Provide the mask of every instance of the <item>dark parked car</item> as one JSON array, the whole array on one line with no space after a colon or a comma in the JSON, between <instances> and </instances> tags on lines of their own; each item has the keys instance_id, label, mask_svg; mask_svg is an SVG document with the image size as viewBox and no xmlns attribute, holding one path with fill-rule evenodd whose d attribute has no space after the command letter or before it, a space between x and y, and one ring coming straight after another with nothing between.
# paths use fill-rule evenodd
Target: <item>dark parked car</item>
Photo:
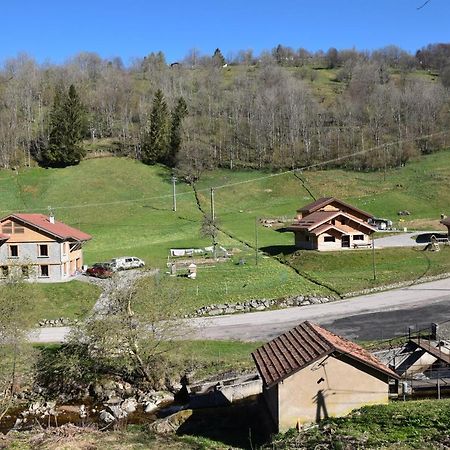
<instances>
[{"instance_id":1,"label":"dark parked car","mask_svg":"<svg viewBox=\"0 0 450 450\"><path fill-rule=\"evenodd\" d=\"M89 276L100 278L108 278L112 276L113 275L113 271L110 264L108 263L97 263L90 267L86 270L86 274Z\"/></svg>"}]
</instances>

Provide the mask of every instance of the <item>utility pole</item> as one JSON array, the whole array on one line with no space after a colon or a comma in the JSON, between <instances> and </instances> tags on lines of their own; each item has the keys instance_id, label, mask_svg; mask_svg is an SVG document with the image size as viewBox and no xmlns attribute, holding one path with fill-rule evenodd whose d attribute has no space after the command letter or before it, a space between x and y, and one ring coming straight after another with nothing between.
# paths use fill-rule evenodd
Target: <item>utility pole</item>
<instances>
[{"instance_id":1,"label":"utility pole","mask_svg":"<svg viewBox=\"0 0 450 450\"><path fill-rule=\"evenodd\" d=\"M255 218L255 261L257 267L258 265L258 220L259 219Z\"/></svg>"},{"instance_id":2,"label":"utility pole","mask_svg":"<svg viewBox=\"0 0 450 450\"><path fill-rule=\"evenodd\" d=\"M173 174L172 178L173 192L173 211L175 212L177 211L176 198L176 183L177 179Z\"/></svg>"},{"instance_id":3,"label":"utility pole","mask_svg":"<svg viewBox=\"0 0 450 450\"><path fill-rule=\"evenodd\" d=\"M214 196L214 188L211 188L210 193L210 200L211 206L210 204L211 212L211 218L214 223L215 219L215 213Z\"/></svg>"},{"instance_id":4,"label":"utility pole","mask_svg":"<svg viewBox=\"0 0 450 450\"><path fill-rule=\"evenodd\" d=\"M375 282L376 278L376 273L375 256L375 246L374 237L372 237L372 257L373 275L373 279Z\"/></svg>"}]
</instances>

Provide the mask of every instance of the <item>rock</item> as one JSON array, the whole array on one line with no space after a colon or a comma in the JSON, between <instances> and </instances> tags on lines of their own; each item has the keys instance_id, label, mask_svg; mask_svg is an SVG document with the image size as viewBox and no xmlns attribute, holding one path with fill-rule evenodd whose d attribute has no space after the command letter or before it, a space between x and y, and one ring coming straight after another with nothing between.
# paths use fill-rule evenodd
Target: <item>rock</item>
<instances>
[{"instance_id":1,"label":"rock","mask_svg":"<svg viewBox=\"0 0 450 450\"><path fill-rule=\"evenodd\" d=\"M145 405L145 410L144 408L145 413L151 413L157 410L158 408L158 407L155 403L151 402L147 402Z\"/></svg>"},{"instance_id":2,"label":"rock","mask_svg":"<svg viewBox=\"0 0 450 450\"><path fill-rule=\"evenodd\" d=\"M233 314L235 312L235 308L231 307L227 307L229 308L226 308L224 312L226 313L224 314Z\"/></svg>"},{"instance_id":3,"label":"rock","mask_svg":"<svg viewBox=\"0 0 450 450\"><path fill-rule=\"evenodd\" d=\"M109 412L113 415L115 419L119 419L119 420L127 417L128 413L118 405L109 405L108 408Z\"/></svg>"},{"instance_id":4,"label":"rock","mask_svg":"<svg viewBox=\"0 0 450 450\"><path fill-rule=\"evenodd\" d=\"M102 410L99 416L101 421L108 424L113 422L115 421L115 417L112 414L105 410Z\"/></svg>"},{"instance_id":5,"label":"rock","mask_svg":"<svg viewBox=\"0 0 450 450\"><path fill-rule=\"evenodd\" d=\"M182 425L192 416L193 410L190 409L186 410L182 410L165 418L156 421L152 423L149 427L150 431L160 434L166 434L175 433L179 428Z\"/></svg>"},{"instance_id":6,"label":"rock","mask_svg":"<svg viewBox=\"0 0 450 450\"><path fill-rule=\"evenodd\" d=\"M304 300L301 302L301 306L306 306L311 304L312 303L308 300Z\"/></svg>"},{"instance_id":7,"label":"rock","mask_svg":"<svg viewBox=\"0 0 450 450\"><path fill-rule=\"evenodd\" d=\"M137 407L137 402L135 398L131 397L132 398L127 398L121 405L122 410L129 414L135 412Z\"/></svg>"},{"instance_id":8,"label":"rock","mask_svg":"<svg viewBox=\"0 0 450 450\"><path fill-rule=\"evenodd\" d=\"M257 312L258 311L262 311L266 309L267 308L263 305L261 305L255 308Z\"/></svg>"},{"instance_id":9,"label":"rock","mask_svg":"<svg viewBox=\"0 0 450 450\"><path fill-rule=\"evenodd\" d=\"M212 316L217 315L219 315L223 313L223 310L219 309L213 309L208 312L208 315Z\"/></svg>"},{"instance_id":10,"label":"rock","mask_svg":"<svg viewBox=\"0 0 450 450\"><path fill-rule=\"evenodd\" d=\"M112 395L111 398L110 396L106 402L109 405L116 405L121 403L122 402L122 398L121 398L116 395Z\"/></svg>"}]
</instances>

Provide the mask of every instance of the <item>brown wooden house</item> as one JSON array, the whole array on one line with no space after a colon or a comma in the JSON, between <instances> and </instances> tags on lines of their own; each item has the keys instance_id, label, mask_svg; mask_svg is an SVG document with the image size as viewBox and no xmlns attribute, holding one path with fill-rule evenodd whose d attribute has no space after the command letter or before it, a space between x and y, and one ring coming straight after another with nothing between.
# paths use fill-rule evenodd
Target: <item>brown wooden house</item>
<instances>
[{"instance_id":1,"label":"brown wooden house","mask_svg":"<svg viewBox=\"0 0 450 450\"><path fill-rule=\"evenodd\" d=\"M293 232L295 236L295 244L297 248L313 250L335 250L345 248L362 248L371 246L370 235L376 231L376 228L367 222L374 216L370 214L333 197L325 197L311 203L297 210L296 221L286 229Z\"/></svg>"},{"instance_id":2,"label":"brown wooden house","mask_svg":"<svg viewBox=\"0 0 450 450\"><path fill-rule=\"evenodd\" d=\"M253 351L252 355L263 382L263 394L277 431L282 431L331 417L343 416L355 409L366 405L388 403L389 379L398 379L397 374L383 364L371 354L356 344L336 335L314 323L306 321Z\"/></svg>"}]
</instances>

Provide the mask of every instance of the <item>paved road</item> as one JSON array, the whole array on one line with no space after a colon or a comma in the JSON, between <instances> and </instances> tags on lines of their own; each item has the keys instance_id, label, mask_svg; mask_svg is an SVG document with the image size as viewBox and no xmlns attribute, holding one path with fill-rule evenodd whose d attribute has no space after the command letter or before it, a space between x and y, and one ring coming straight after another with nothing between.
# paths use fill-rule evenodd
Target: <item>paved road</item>
<instances>
[{"instance_id":1,"label":"paved road","mask_svg":"<svg viewBox=\"0 0 450 450\"><path fill-rule=\"evenodd\" d=\"M394 234L389 236L377 238L375 240L375 248L407 247L424 246L429 243L432 235L434 235L437 237L446 237L448 234L441 230L442 231L427 231L402 233Z\"/></svg>"},{"instance_id":2,"label":"paved road","mask_svg":"<svg viewBox=\"0 0 450 450\"><path fill-rule=\"evenodd\" d=\"M395 290L352 298L331 303L297 307L274 311L268 311L207 318L190 319L191 330L185 337L199 339L235 339L251 341L256 340L263 341L273 337L304 320L310 320L326 326L331 330L350 339L377 339L403 335L409 325L421 327L429 326L431 322L441 323L450 319L450 278L442 280L412 286ZM35 342L62 342L70 329L62 328L43 328L36 331L31 338Z\"/></svg>"}]
</instances>

